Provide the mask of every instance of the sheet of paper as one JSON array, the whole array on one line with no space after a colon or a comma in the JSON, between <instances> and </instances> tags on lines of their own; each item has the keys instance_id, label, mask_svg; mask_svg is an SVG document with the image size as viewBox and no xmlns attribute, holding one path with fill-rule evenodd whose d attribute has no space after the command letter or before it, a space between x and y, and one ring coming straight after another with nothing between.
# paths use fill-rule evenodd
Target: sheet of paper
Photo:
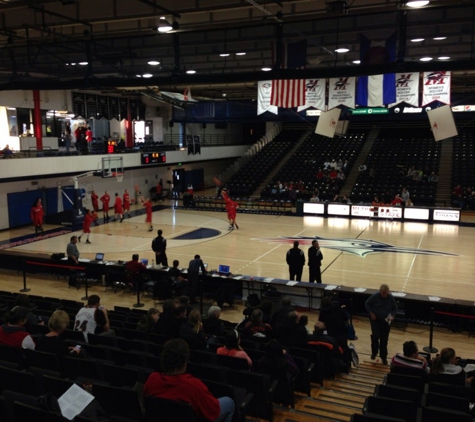
<instances>
[{"instance_id":1,"label":"sheet of paper","mask_svg":"<svg viewBox=\"0 0 475 422\"><path fill-rule=\"evenodd\" d=\"M293 286L299 283L298 281L289 281L285 284L288 286Z\"/></svg>"},{"instance_id":2,"label":"sheet of paper","mask_svg":"<svg viewBox=\"0 0 475 422\"><path fill-rule=\"evenodd\" d=\"M273 281L275 279L271 278L264 278L262 281L266 283L269 283Z\"/></svg>"},{"instance_id":3,"label":"sheet of paper","mask_svg":"<svg viewBox=\"0 0 475 422\"><path fill-rule=\"evenodd\" d=\"M93 396L75 384L73 384L58 400L62 415L67 419L72 420L79 414L94 400Z\"/></svg>"},{"instance_id":4,"label":"sheet of paper","mask_svg":"<svg viewBox=\"0 0 475 422\"><path fill-rule=\"evenodd\" d=\"M81 262L89 262L92 260L84 258L79 258L78 261Z\"/></svg>"},{"instance_id":5,"label":"sheet of paper","mask_svg":"<svg viewBox=\"0 0 475 422\"><path fill-rule=\"evenodd\" d=\"M364 288L354 288L354 291L357 292L361 292L361 293L366 291L368 289Z\"/></svg>"},{"instance_id":6,"label":"sheet of paper","mask_svg":"<svg viewBox=\"0 0 475 422\"><path fill-rule=\"evenodd\" d=\"M391 294L395 297L405 297L406 295L406 293L400 292L391 292Z\"/></svg>"},{"instance_id":7,"label":"sheet of paper","mask_svg":"<svg viewBox=\"0 0 475 422\"><path fill-rule=\"evenodd\" d=\"M430 296L428 297L430 301L436 301L436 302L441 300L441 298L440 297Z\"/></svg>"},{"instance_id":8,"label":"sheet of paper","mask_svg":"<svg viewBox=\"0 0 475 422\"><path fill-rule=\"evenodd\" d=\"M236 276L232 278L235 280L239 280L243 279L243 276Z\"/></svg>"},{"instance_id":9,"label":"sheet of paper","mask_svg":"<svg viewBox=\"0 0 475 422\"><path fill-rule=\"evenodd\" d=\"M183 274L187 274L188 272L186 269L182 271Z\"/></svg>"},{"instance_id":10,"label":"sheet of paper","mask_svg":"<svg viewBox=\"0 0 475 422\"><path fill-rule=\"evenodd\" d=\"M327 285L324 290L334 290L339 286L334 285Z\"/></svg>"},{"instance_id":11,"label":"sheet of paper","mask_svg":"<svg viewBox=\"0 0 475 422\"><path fill-rule=\"evenodd\" d=\"M214 277L218 278L221 276L218 274L212 274L212 278L216 278Z\"/></svg>"}]
</instances>

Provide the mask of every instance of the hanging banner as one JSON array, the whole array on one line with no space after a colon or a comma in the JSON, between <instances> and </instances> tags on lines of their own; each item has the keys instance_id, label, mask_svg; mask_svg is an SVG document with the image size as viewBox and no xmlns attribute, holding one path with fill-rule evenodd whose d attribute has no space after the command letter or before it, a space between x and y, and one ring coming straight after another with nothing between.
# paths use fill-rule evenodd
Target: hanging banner
<instances>
[{"instance_id":1,"label":"hanging banner","mask_svg":"<svg viewBox=\"0 0 475 422\"><path fill-rule=\"evenodd\" d=\"M420 76L419 72L413 72L411 73L396 73L396 102L390 105L391 107L404 102L415 107L419 107L419 84Z\"/></svg>"},{"instance_id":2,"label":"hanging banner","mask_svg":"<svg viewBox=\"0 0 475 422\"><path fill-rule=\"evenodd\" d=\"M272 112L270 113L278 114L278 107L270 104L271 99L272 85L272 80L268 80L266 81L258 81L258 108L257 113L258 115L262 114L267 111Z\"/></svg>"},{"instance_id":3,"label":"hanging banner","mask_svg":"<svg viewBox=\"0 0 475 422\"><path fill-rule=\"evenodd\" d=\"M438 101L447 104L451 104L451 71L437 71L433 72L423 72L423 90L422 107L434 101Z\"/></svg>"},{"instance_id":4,"label":"hanging banner","mask_svg":"<svg viewBox=\"0 0 475 422\"><path fill-rule=\"evenodd\" d=\"M321 110L325 111L325 87L326 79L306 79L305 102L304 106L299 106L297 109L298 112L305 110L311 107Z\"/></svg>"},{"instance_id":5,"label":"hanging banner","mask_svg":"<svg viewBox=\"0 0 475 422\"><path fill-rule=\"evenodd\" d=\"M330 78L329 81L328 109L331 109L341 105L343 105L349 108L355 108L355 77L347 77L343 78Z\"/></svg>"}]
</instances>

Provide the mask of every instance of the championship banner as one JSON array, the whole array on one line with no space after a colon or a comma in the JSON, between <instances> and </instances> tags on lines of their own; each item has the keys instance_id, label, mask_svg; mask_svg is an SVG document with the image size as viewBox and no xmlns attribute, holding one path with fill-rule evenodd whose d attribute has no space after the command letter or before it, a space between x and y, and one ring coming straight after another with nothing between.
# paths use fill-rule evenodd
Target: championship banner
<instances>
[{"instance_id":1,"label":"championship banner","mask_svg":"<svg viewBox=\"0 0 475 422\"><path fill-rule=\"evenodd\" d=\"M331 109L341 105L343 105L349 108L355 108L355 77L346 77L344 78L330 78L329 81L328 105L328 109Z\"/></svg>"},{"instance_id":2,"label":"championship banner","mask_svg":"<svg viewBox=\"0 0 475 422\"><path fill-rule=\"evenodd\" d=\"M414 107L419 107L419 84L420 76L419 72L415 72L411 73L396 73L396 102L390 105L390 107L394 106L403 102Z\"/></svg>"},{"instance_id":3,"label":"championship banner","mask_svg":"<svg viewBox=\"0 0 475 422\"><path fill-rule=\"evenodd\" d=\"M272 112L270 113L278 114L278 107L270 104L271 99L272 85L272 80L268 80L266 81L258 81L258 108L257 113L258 115L262 114L267 111Z\"/></svg>"},{"instance_id":4,"label":"championship banner","mask_svg":"<svg viewBox=\"0 0 475 422\"><path fill-rule=\"evenodd\" d=\"M423 90L422 107L434 101L438 101L447 104L451 104L451 71L437 71L435 72L423 72Z\"/></svg>"},{"instance_id":5,"label":"championship banner","mask_svg":"<svg viewBox=\"0 0 475 422\"><path fill-rule=\"evenodd\" d=\"M325 89L326 79L307 79L306 82L305 99L305 103L303 106L299 106L297 109L298 112L305 110L311 107L321 110L325 111Z\"/></svg>"}]
</instances>

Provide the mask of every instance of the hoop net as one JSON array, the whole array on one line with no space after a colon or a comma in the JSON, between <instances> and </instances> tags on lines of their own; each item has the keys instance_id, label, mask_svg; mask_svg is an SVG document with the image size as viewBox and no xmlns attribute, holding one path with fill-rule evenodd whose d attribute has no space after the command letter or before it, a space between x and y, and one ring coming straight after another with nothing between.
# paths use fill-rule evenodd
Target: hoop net
<instances>
[{"instance_id":1,"label":"hoop net","mask_svg":"<svg viewBox=\"0 0 475 422\"><path fill-rule=\"evenodd\" d=\"M121 183L123 180L123 175L124 177L123 173L113 173L113 176L115 176L117 181L117 182Z\"/></svg>"}]
</instances>

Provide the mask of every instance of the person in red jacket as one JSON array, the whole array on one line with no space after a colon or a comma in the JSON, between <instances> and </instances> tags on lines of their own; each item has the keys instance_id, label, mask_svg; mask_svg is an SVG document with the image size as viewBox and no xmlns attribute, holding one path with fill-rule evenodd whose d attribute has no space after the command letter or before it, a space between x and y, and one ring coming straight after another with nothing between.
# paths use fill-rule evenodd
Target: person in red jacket
<instances>
[{"instance_id":1,"label":"person in red jacket","mask_svg":"<svg viewBox=\"0 0 475 422\"><path fill-rule=\"evenodd\" d=\"M99 197L98 196L95 192L94 189L91 194L91 200L94 212L98 212L99 209L98 202Z\"/></svg>"},{"instance_id":2,"label":"person in red jacket","mask_svg":"<svg viewBox=\"0 0 475 422\"><path fill-rule=\"evenodd\" d=\"M8 319L8 322L0 327L0 345L4 345L21 349L35 349L35 345L34 341L30 335L25 329L25 325L27 322L28 315L31 311L27 308L22 306L15 306L12 310Z\"/></svg>"},{"instance_id":3,"label":"person in red jacket","mask_svg":"<svg viewBox=\"0 0 475 422\"><path fill-rule=\"evenodd\" d=\"M149 228L148 231L153 231L152 216L152 203L150 199L148 197L143 203L144 208L145 206L146 213L146 217L145 221L147 224Z\"/></svg>"},{"instance_id":4,"label":"person in red jacket","mask_svg":"<svg viewBox=\"0 0 475 422\"><path fill-rule=\"evenodd\" d=\"M121 224L123 220L123 211L122 200L118 193L115 193L114 213L114 219L111 221L116 221L119 216L120 219Z\"/></svg>"},{"instance_id":5,"label":"person in red jacket","mask_svg":"<svg viewBox=\"0 0 475 422\"><path fill-rule=\"evenodd\" d=\"M107 191L106 190L103 196L102 195L100 199L103 205L103 208L104 222L106 222L110 219L108 214L109 210L110 197Z\"/></svg>"},{"instance_id":6,"label":"person in red jacket","mask_svg":"<svg viewBox=\"0 0 475 422\"><path fill-rule=\"evenodd\" d=\"M90 231L90 226L94 219L94 217L92 211L90 210L85 209L85 214L83 222L83 234L86 234L86 244L91 244L89 237L91 230ZM82 235L78 236L78 241L81 242L81 239Z\"/></svg>"},{"instance_id":7,"label":"person in red jacket","mask_svg":"<svg viewBox=\"0 0 475 422\"><path fill-rule=\"evenodd\" d=\"M42 226L43 222L44 212L42 205L42 201L39 197L35 202L31 208L30 212L30 216L32 220L35 227L35 233L41 232L42 233L44 231Z\"/></svg>"},{"instance_id":8,"label":"person in red jacket","mask_svg":"<svg viewBox=\"0 0 475 422\"><path fill-rule=\"evenodd\" d=\"M189 347L185 341L181 339L172 339L165 343L161 356L161 366L162 372L153 372L148 378L144 386L143 391L144 396L156 397L179 402L190 403L197 420L231 422L234 412L234 401L228 397L215 398L210 392L204 383L190 374L186 373L187 365L190 355Z\"/></svg>"},{"instance_id":9,"label":"person in red jacket","mask_svg":"<svg viewBox=\"0 0 475 422\"><path fill-rule=\"evenodd\" d=\"M130 196L127 189L125 189L125 191L123 195L123 210L124 216L126 212L129 218L131 217L130 212Z\"/></svg>"}]
</instances>

